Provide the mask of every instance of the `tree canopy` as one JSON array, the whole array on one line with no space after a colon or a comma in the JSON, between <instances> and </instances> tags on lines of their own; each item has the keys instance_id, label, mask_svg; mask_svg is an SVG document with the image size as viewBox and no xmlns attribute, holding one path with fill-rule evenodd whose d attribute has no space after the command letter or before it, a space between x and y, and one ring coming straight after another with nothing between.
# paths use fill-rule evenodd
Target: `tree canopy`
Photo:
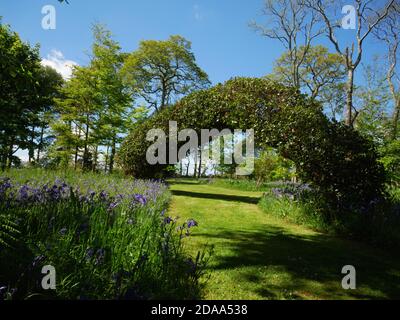
<instances>
[{"instance_id":1,"label":"tree canopy","mask_svg":"<svg viewBox=\"0 0 400 320\"><path fill-rule=\"evenodd\" d=\"M139 96L143 98L148 104L156 110L162 109L173 102L178 98L191 92L197 89L201 89L209 85L208 75L196 64L194 53L191 50L191 43L181 36L175 35L164 41L148 40L141 42L138 49L127 56L123 71L126 82L129 83Z\"/></svg>"},{"instance_id":2,"label":"tree canopy","mask_svg":"<svg viewBox=\"0 0 400 320\"><path fill-rule=\"evenodd\" d=\"M45 68L40 65L40 60L38 51L38 47L32 47L21 40L17 33L11 31L9 27L0 23L0 107L1 111L0 116L0 162L3 169L7 166L10 167L17 159L14 155L17 150L22 149L26 149L30 150L30 157L33 151L37 146L37 133L36 128L44 126L42 115L51 106L60 86L62 82L61 76L51 68Z\"/></svg>"}]
</instances>

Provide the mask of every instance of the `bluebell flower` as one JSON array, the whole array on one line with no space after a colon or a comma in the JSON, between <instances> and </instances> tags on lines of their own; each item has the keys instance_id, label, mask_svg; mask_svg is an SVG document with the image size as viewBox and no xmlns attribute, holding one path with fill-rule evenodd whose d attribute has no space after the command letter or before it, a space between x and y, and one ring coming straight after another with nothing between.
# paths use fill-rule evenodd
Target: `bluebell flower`
<instances>
[{"instance_id":1,"label":"bluebell flower","mask_svg":"<svg viewBox=\"0 0 400 320\"><path fill-rule=\"evenodd\" d=\"M140 194L135 194L134 197L135 201L141 204L142 205L146 205L147 201L147 200L145 196Z\"/></svg>"},{"instance_id":2,"label":"bluebell flower","mask_svg":"<svg viewBox=\"0 0 400 320\"><path fill-rule=\"evenodd\" d=\"M173 221L171 217L168 217L164 218L164 224L169 224Z\"/></svg>"},{"instance_id":3,"label":"bluebell flower","mask_svg":"<svg viewBox=\"0 0 400 320\"><path fill-rule=\"evenodd\" d=\"M107 200L108 196L108 195L104 190L100 192L99 196L100 200L105 201Z\"/></svg>"},{"instance_id":4,"label":"bluebell flower","mask_svg":"<svg viewBox=\"0 0 400 320\"><path fill-rule=\"evenodd\" d=\"M193 219L191 219L187 221L187 227L189 228L193 227L198 226L198 223Z\"/></svg>"},{"instance_id":5,"label":"bluebell flower","mask_svg":"<svg viewBox=\"0 0 400 320\"><path fill-rule=\"evenodd\" d=\"M65 228L62 228L59 232L61 236L64 236L67 232L67 228L63 227Z\"/></svg>"},{"instance_id":6,"label":"bluebell flower","mask_svg":"<svg viewBox=\"0 0 400 320\"><path fill-rule=\"evenodd\" d=\"M108 211L112 211L113 210L118 206L118 202L114 202L110 203L110 204L108 208Z\"/></svg>"},{"instance_id":7,"label":"bluebell flower","mask_svg":"<svg viewBox=\"0 0 400 320\"><path fill-rule=\"evenodd\" d=\"M19 189L18 200L20 201L24 201L28 200L29 196L28 194L29 188L29 186L25 185L24 185Z\"/></svg>"},{"instance_id":8,"label":"bluebell flower","mask_svg":"<svg viewBox=\"0 0 400 320\"><path fill-rule=\"evenodd\" d=\"M94 253L94 249L92 248L88 248L86 251L85 257L87 261L88 260L89 260L93 257Z\"/></svg>"},{"instance_id":9,"label":"bluebell flower","mask_svg":"<svg viewBox=\"0 0 400 320\"><path fill-rule=\"evenodd\" d=\"M101 248L96 251L96 259L95 264L98 265L103 263L104 262L105 254L105 250L102 248Z\"/></svg>"}]
</instances>

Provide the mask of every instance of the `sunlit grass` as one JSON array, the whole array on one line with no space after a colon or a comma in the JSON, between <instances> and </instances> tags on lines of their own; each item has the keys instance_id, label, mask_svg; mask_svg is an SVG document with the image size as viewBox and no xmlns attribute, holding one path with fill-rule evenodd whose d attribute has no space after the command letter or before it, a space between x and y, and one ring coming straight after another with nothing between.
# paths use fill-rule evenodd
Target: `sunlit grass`
<instances>
[{"instance_id":1,"label":"sunlit grass","mask_svg":"<svg viewBox=\"0 0 400 320\"><path fill-rule=\"evenodd\" d=\"M205 294L206 299L377 299L400 298L400 259L396 256L357 242L345 240L317 232L262 210L257 204L263 192L242 191L210 184L201 184L179 180L171 182L171 189L174 194L171 206L171 214L179 216L183 219L194 218L199 222L199 227L193 233L192 239L186 243L187 250L194 252L208 245L215 245L214 254L209 266L210 280L206 283ZM357 289L348 291L341 288L342 266L351 264L357 269Z\"/></svg>"}]
</instances>

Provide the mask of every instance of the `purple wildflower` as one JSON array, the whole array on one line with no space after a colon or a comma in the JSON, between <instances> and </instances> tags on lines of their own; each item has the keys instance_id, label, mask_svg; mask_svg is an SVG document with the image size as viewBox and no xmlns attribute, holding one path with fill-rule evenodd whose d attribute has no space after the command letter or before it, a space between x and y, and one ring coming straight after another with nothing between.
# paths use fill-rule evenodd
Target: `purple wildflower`
<instances>
[{"instance_id":1,"label":"purple wildflower","mask_svg":"<svg viewBox=\"0 0 400 320\"><path fill-rule=\"evenodd\" d=\"M174 220L170 217L166 217L165 219L164 217L164 224L169 224Z\"/></svg>"},{"instance_id":2,"label":"purple wildflower","mask_svg":"<svg viewBox=\"0 0 400 320\"><path fill-rule=\"evenodd\" d=\"M147 201L146 197L143 195L139 194L135 194L134 197L134 201L135 201L142 205L146 205Z\"/></svg>"},{"instance_id":3,"label":"purple wildflower","mask_svg":"<svg viewBox=\"0 0 400 320\"><path fill-rule=\"evenodd\" d=\"M114 202L110 203L110 204L108 208L108 211L112 211L113 210L118 206L118 202Z\"/></svg>"},{"instance_id":4,"label":"purple wildflower","mask_svg":"<svg viewBox=\"0 0 400 320\"><path fill-rule=\"evenodd\" d=\"M193 219L191 219L187 221L187 227L189 228L193 227L198 226L198 223Z\"/></svg>"},{"instance_id":5,"label":"purple wildflower","mask_svg":"<svg viewBox=\"0 0 400 320\"><path fill-rule=\"evenodd\" d=\"M92 248L88 248L86 251L85 257L87 261L88 260L89 260L93 257L94 253L94 249Z\"/></svg>"},{"instance_id":6,"label":"purple wildflower","mask_svg":"<svg viewBox=\"0 0 400 320\"><path fill-rule=\"evenodd\" d=\"M108 196L108 195L104 190L100 192L99 196L100 200L105 201L107 200Z\"/></svg>"},{"instance_id":7,"label":"purple wildflower","mask_svg":"<svg viewBox=\"0 0 400 320\"><path fill-rule=\"evenodd\" d=\"M96 251L96 259L95 264L98 265L103 263L104 262L105 254L105 250L102 248L101 248Z\"/></svg>"}]
</instances>

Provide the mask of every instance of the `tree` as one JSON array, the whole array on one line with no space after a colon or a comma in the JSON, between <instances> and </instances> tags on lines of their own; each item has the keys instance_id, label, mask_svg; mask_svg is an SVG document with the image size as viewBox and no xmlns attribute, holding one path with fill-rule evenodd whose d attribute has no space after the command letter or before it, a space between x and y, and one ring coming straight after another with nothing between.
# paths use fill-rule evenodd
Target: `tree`
<instances>
[{"instance_id":1,"label":"tree","mask_svg":"<svg viewBox=\"0 0 400 320\"><path fill-rule=\"evenodd\" d=\"M179 97L195 90L207 87L209 84L208 76L196 63L194 54L191 50L191 43L181 36L175 35L164 41L147 40L140 43L138 50L128 55L125 62L124 71L126 82L130 84L134 91L148 103L150 107L156 110L162 109L173 102Z\"/></svg>"},{"instance_id":2,"label":"tree","mask_svg":"<svg viewBox=\"0 0 400 320\"><path fill-rule=\"evenodd\" d=\"M98 138L110 151L110 153L106 160L109 172L113 171L117 146L122 140L122 135L127 132L129 123L141 116L146 110L141 109L130 111L130 108L133 102L132 97L132 93L124 83L120 72L125 58L121 52L121 48L117 42L112 39L111 31L106 30L104 26L98 24L93 26L93 32L95 40L92 48L93 54L93 59L90 66L94 69L97 84L97 88L100 95L101 103L103 112L99 113L99 119L95 134ZM96 155L98 150L95 150Z\"/></svg>"},{"instance_id":3,"label":"tree","mask_svg":"<svg viewBox=\"0 0 400 320\"><path fill-rule=\"evenodd\" d=\"M286 76L291 85L297 88L301 88L301 80L300 69L304 62L314 39L322 34L322 29L318 28L318 17L314 12L310 12L306 6L304 0L266 0L262 13L267 17L268 21L266 25L259 24L251 21L250 26L261 33L263 36L280 41L287 51L285 59L288 71Z\"/></svg>"},{"instance_id":4,"label":"tree","mask_svg":"<svg viewBox=\"0 0 400 320\"><path fill-rule=\"evenodd\" d=\"M33 127L40 125L40 114L46 110L51 104L60 82L58 76L52 71L41 66L39 57L38 46L32 47L21 40L17 33L11 31L9 27L0 22L0 129L0 163L3 170L7 167L11 167L12 163L18 160L14 155L19 149L25 149L34 150L36 133Z\"/></svg>"},{"instance_id":5,"label":"tree","mask_svg":"<svg viewBox=\"0 0 400 320\"><path fill-rule=\"evenodd\" d=\"M341 57L337 54L333 53L329 53L327 48L323 46L311 46L307 49L301 46L298 50L299 58L302 57L303 63L298 69L299 85L301 89L310 94L312 99L317 99L323 102L324 98L328 95L328 91L331 91L339 85L345 78L345 72ZM273 78L287 85L291 85L292 81L292 60L290 52L285 52L275 63ZM307 55L303 52L307 50Z\"/></svg>"},{"instance_id":6,"label":"tree","mask_svg":"<svg viewBox=\"0 0 400 320\"><path fill-rule=\"evenodd\" d=\"M80 153L83 148L82 161L82 168L86 170L91 169L91 159L90 146L98 142L93 134L93 130L98 120L101 109L101 103L99 91L97 90L95 74L93 69L89 67L79 67L74 67L73 75L62 90L63 99L58 99L58 108L60 115L54 124L53 129L58 137L56 142L57 150L62 152L63 160L68 162L69 157L74 153L74 166L77 168Z\"/></svg>"},{"instance_id":7,"label":"tree","mask_svg":"<svg viewBox=\"0 0 400 320\"><path fill-rule=\"evenodd\" d=\"M97 24L92 27L94 39L90 64L84 67L75 67L72 77L63 89L63 99L59 99L59 109L60 115L53 127L57 137L56 146L56 155L65 165L73 155L75 169L81 161L81 167L86 170L97 170L99 156L104 148L106 149L105 160L105 170L112 172L114 167L116 151L123 136L131 128L133 123L143 117L148 111L141 106L137 108L133 108L133 95L131 90L124 84L121 73L124 60L124 56L118 43L112 39L111 32L101 25Z\"/></svg>"},{"instance_id":8,"label":"tree","mask_svg":"<svg viewBox=\"0 0 400 320\"><path fill-rule=\"evenodd\" d=\"M64 82L62 76L55 70L47 66L45 67L41 67L38 76L38 82L40 85L38 89L38 103L41 107L40 112L36 113L30 124L31 128L30 144L28 148L29 163L35 162L38 163L40 159L41 153L45 148L49 146L53 138L48 131L50 123L54 120L55 100L59 96L61 88ZM34 154L36 149L36 155Z\"/></svg>"},{"instance_id":9,"label":"tree","mask_svg":"<svg viewBox=\"0 0 400 320\"><path fill-rule=\"evenodd\" d=\"M329 0L305 0L306 5L313 13L318 13L324 22L326 27L326 33L330 41L333 45L337 53L341 55L345 64L347 73L346 102L346 111L345 122L347 126L352 126L357 117L358 113L353 104L355 71L362 61L364 44L369 35L381 24L388 15L391 9L394 4L395 0L386 1L383 6L378 5L383 1L365 0L356 0L355 15L357 23L355 35L355 39L351 45L343 47L336 36L336 30L341 27L336 17L332 17L330 14L336 15L339 9L343 9L340 2Z\"/></svg>"},{"instance_id":10,"label":"tree","mask_svg":"<svg viewBox=\"0 0 400 320\"><path fill-rule=\"evenodd\" d=\"M364 67L364 74L365 84L356 90L356 97L360 106L359 115L355 122L355 128L365 136L372 140L380 146L385 142L387 135L387 110L390 97L385 79L385 75L381 72L382 68L378 60L378 57L375 57L372 64Z\"/></svg>"},{"instance_id":11,"label":"tree","mask_svg":"<svg viewBox=\"0 0 400 320\"><path fill-rule=\"evenodd\" d=\"M397 139L400 114L400 80L398 66L399 68L398 59L398 55L400 51L400 3L397 1L391 9L387 18L374 32L375 37L380 40L386 45L387 51L386 55L387 63L387 71L386 78L392 98L393 105L391 139L393 140Z\"/></svg>"}]
</instances>

